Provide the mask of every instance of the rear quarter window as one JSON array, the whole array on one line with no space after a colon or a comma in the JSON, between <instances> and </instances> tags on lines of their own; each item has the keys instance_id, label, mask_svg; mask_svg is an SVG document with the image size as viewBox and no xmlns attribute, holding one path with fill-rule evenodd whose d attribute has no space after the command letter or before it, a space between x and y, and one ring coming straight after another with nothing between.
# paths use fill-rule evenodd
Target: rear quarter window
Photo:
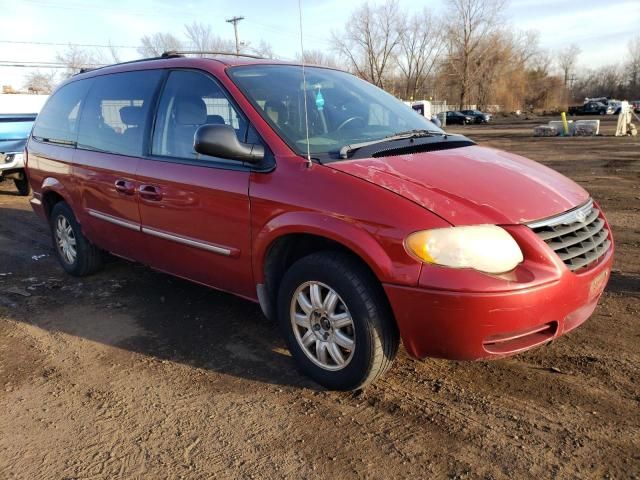
<instances>
[{"instance_id":1,"label":"rear quarter window","mask_svg":"<svg viewBox=\"0 0 640 480\"><path fill-rule=\"evenodd\" d=\"M43 140L62 143L74 143L77 137L80 108L91 85L92 79L86 79L73 82L63 86L49 99L38 116L32 134L38 140Z\"/></svg>"},{"instance_id":2,"label":"rear quarter window","mask_svg":"<svg viewBox=\"0 0 640 480\"><path fill-rule=\"evenodd\" d=\"M117 73L96 77L82 109L81 125L78 137L78 148L132 156L142 156L145 133L149 126L149 115L155 94L163 74L163 70L144 70L140 71Z\"/></svg>"}]
</instances>

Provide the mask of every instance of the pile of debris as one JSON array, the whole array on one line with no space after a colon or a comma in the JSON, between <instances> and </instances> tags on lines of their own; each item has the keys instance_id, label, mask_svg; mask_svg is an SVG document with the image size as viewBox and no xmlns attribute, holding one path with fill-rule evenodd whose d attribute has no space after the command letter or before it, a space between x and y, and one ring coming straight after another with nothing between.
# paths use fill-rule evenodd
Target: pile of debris
<instances>
[{"instance_id":1,"label":"pile of debris","mask_svg":"<svg viewBox=\"0 0 640 480\"><path fill-rule=\"evenodd\" d=\"M567 120L568 132L566 135L564 131L563 122L554 120L549 122L547 125L542 125L534 127L534 136L538 137L567 136L592 136L599 135L600 120L579 120L575 121L571 120Z\"/></svg>"}]
</instances>

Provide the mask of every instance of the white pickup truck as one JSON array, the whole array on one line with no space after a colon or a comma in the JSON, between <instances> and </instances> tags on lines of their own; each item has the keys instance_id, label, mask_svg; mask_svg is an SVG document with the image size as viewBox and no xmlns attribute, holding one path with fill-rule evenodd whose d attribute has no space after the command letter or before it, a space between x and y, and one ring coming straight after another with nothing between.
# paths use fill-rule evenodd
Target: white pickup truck
<instances>
[{"instance_id":1,"label":"white pickup truck","mask_svg":"<svg viewBox=\"0 0 640 480\"><path fill-rule=\"evenodd\" d=\"M49 97L48 95L0 93L0 181L5 178L12 178L20 194L29 195L29 185L27 181L24 166L23 152L25 144L36 116Z\"/></svg>"},{"instance_id":2,"label":"white pickup truck","mask_svg":"<svg viewBox=\"0 0 640 480\"><path fill-rule=\"evenodd\" d=\"M0 180L7 178L12 178L20 195L28 195L30 190L25 171L24 164L23 151L27 140L36 117L35 113L29 114L0 114Z\"/></svg>"}]
</instances>

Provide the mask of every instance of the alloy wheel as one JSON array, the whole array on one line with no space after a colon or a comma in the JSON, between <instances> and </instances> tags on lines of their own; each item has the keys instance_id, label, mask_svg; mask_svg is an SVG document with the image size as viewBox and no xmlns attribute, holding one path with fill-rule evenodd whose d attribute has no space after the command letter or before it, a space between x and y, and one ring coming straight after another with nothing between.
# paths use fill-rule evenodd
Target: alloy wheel
<instances>
[{"instance_id":1,"label":"alloy wheel","mask_svg":"<svg viewBox=\"0 0 640 480\"><path fill-rule=\"evenodd\" d=\"M296 290L291 301L290 314L291 323L296 340L306 355L313 363L326 370L333 371L340 370L346 367L352 359L355 348L355 330L352 317L345 303L335 290L323 283L315 281L308 281L299 286Z\"/></svg>"},{"instance_id":2,"label":"alloy wheel","mask_svg":"<svg viewBox=\"0 0 640 480\"><path fill-rule=\"evenodd\" d=\"M55 234L56 232L56 245L64 261L70 265L74 263L77 257L76 240L72 227L67 218L62 215L57 216Z\"/></svg>"}]
</instances>

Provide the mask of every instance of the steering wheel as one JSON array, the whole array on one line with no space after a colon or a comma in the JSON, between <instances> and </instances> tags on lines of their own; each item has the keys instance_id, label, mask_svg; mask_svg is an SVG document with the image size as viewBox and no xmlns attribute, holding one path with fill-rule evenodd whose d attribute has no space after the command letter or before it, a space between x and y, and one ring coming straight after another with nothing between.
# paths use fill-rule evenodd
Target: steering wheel
<instances>
[{"instance_id":1,"label":"steering wheel","mask_svg":"<svg viewBox=\"0 0 640 480\"><path fill-rule=\"evenodd\" d=\"M363 117L357 116L352 116L343 121L336 129L336 131L339 131L352 122L358 120L362 122L364 125L365 121Z\"/></svg>"}]
</instances>

